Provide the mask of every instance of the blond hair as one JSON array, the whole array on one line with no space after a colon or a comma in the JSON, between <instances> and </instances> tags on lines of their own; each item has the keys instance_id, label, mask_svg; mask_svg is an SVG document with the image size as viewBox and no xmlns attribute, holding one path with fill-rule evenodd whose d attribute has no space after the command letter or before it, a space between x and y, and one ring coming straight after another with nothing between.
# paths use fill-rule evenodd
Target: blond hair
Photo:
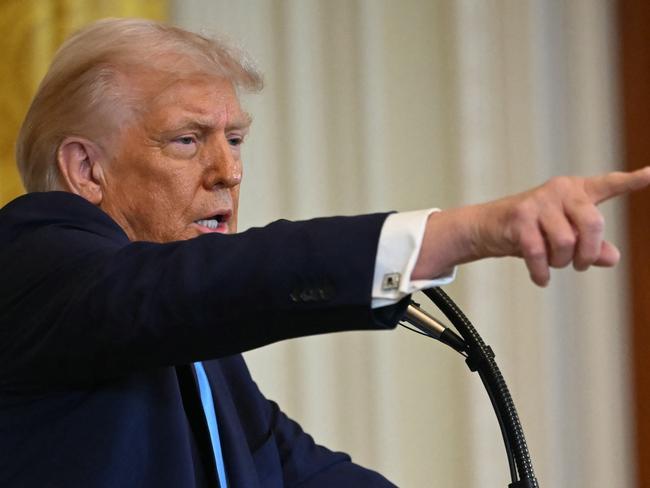
<instances>
[{"instance_id":1,"label":"blond hair","mask_svg":"<svg viewBox=\"0 0 650 488\"><path fill-rule=\"evenodd\" d=\"M204 74L230 79L236 88L254 91L263 88L261 75L243 53L224 42L151 20L137 19L104 19L89 25L73 35L60 47L39 87L28 111L17 139L16 162L27 192L55 190L60 188L57 151L64 138L74 136L87 138L99 144L118 131L125 118L137 113L139 101L127 81L131 75L146 71L159 71L176 78Z\"/></svg>"}]
</instances>

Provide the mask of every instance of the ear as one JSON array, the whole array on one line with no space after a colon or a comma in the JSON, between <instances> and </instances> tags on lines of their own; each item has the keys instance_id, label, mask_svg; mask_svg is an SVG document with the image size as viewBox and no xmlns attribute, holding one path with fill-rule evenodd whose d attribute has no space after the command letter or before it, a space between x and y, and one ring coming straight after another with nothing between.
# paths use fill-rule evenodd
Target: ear
<instances>
[{"instance_id":1,"label":"ear","mask_svg":"<svg viewBox=\"0 0 650 488\"><path fill-rule=\"evenodd\" d=\"M103 169L101 165L101 150L97 145L85 139L76 137L66 137L61 143L57 152L57 163L62 177L62 181L65 190L79 195L95 205L99 205L103 198L103 190L105 183Z\"/></svg>"}]
</instances>

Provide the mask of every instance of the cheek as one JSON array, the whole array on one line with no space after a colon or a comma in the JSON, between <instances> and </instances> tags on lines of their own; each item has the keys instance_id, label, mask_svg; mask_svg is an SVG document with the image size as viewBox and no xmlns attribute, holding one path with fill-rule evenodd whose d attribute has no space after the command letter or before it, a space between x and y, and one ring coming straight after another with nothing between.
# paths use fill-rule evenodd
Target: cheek
<instances>
[{"instance_id":1,"label":"cheek","mask_svg":"<svg viewBox=\"0 0 650 488\"><path fill-rule=\"evenodd\" d=\"M181 193L173 191L173 186L155 178L123 178L125 182L115 189L115 197L112 203L118 214L121 214L128 224L134 239L161 242L168 240L179 232L179 217L178 213L179 205L185 206Z\"/></svg>"},{"instance_id":2,"label":"cheek","mask_svg":"<svg viewBox=\"0 0 650 488\"><path fill-rule=\"evenodd\" d=\"M239 185L230 190L232 199L233 209L233 214L231 219L230 232L234 234L237 230L238 214L239 192Z\"/></svg>"}]
</instances>

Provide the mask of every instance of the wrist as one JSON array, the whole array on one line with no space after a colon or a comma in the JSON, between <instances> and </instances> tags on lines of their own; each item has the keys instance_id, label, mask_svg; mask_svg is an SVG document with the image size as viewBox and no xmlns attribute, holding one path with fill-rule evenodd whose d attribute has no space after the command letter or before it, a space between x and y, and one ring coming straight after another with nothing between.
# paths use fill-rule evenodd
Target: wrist
<instances>
[{"instance_id":1,"label":"wrist","mask_svg":"<svg viewBox=\"0 0 650 488\"><path fill-rule=\"evenodd\" d=\"M454 266L474 260L478 257L478 228L476 224L479 211L478 206L470 206L436 212L430 215L427 221L422 246L412 274L410 279L431 279L448 273Z\"/></svg>"}]
</instances>

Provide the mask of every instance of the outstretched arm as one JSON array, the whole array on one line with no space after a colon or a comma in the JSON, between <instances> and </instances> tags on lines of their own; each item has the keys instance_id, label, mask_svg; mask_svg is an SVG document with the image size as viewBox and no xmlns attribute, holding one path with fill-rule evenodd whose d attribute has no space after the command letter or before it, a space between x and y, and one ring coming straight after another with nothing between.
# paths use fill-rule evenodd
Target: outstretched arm
<instances>
[{"instance_id":1,"label":"outstretched arm","mask_svg":"<svg viewBox=\"0 0 650 488\"><path fill-rule=\"evenodd\" d=\"M604 201L646 187L650 182L650 166L634 172L616 172L588 178L574 177L557 177L532 190L490 202L435 213L429 216L421 249L411 279L426 279L440 275L452 266L488 257L514 256L523 258L533 282L544 287L550 279L550 267L561 268L573 263L574 268L581 271L593 266L614 266L621 257L617 248L603 238L604 220L596 205Z\"/></svg>"}]
</instances>

